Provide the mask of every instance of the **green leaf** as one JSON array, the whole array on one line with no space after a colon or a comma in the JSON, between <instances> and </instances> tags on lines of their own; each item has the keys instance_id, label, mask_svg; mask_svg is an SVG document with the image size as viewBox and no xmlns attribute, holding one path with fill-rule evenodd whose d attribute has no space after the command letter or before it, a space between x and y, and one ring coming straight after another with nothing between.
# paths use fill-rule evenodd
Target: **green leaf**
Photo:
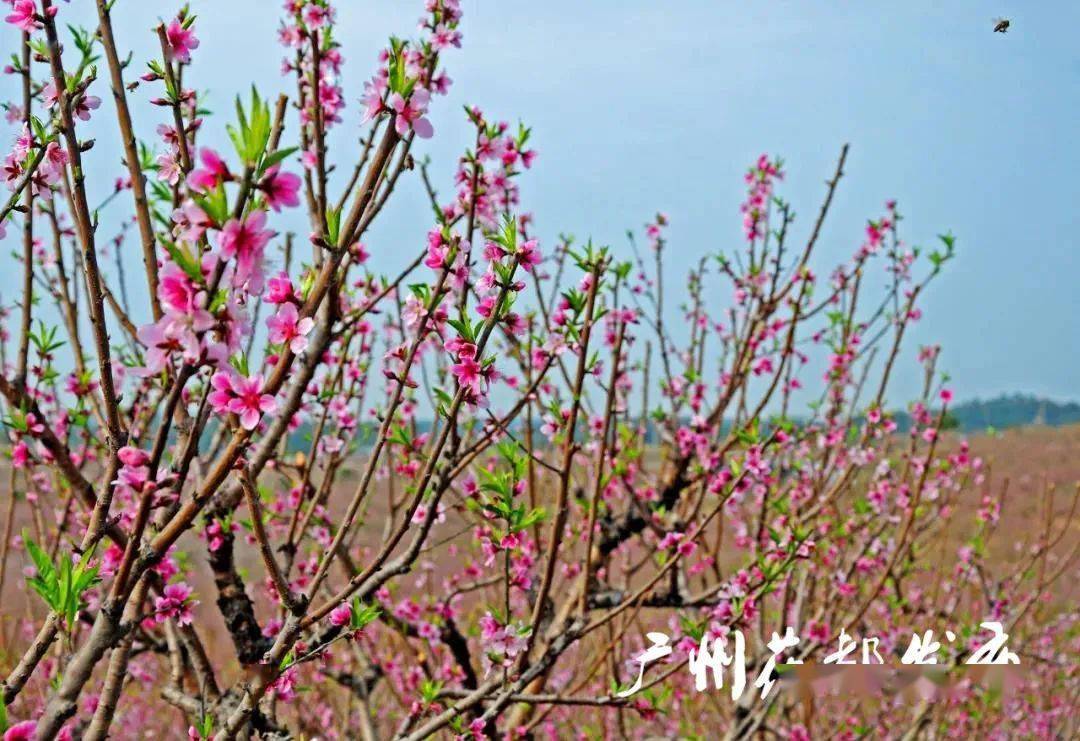
<instances>
[{"instance_id":1,"label":"green leaf","mask_svg":"<svg viewBox=\"0 0 1080 741\"><path fill-rule=\"evenodd\" d=\"M64 617L69 631L79 611L85 606L84 593L99 581L97 567L90 568L89 564L92 557L92 551L83 554L78 562L73 564L72 559L62 556L58 568L52 564L49 558L40 547L24 534L27 550L36 567L37 574L27 580L28 585L39 594L49 607L57 614Z\"/></svg>"},{"instance_id":2,"label":"green leaf","mask_svg":"<svg viewBox=\"0 0 1080 741\"><path fill-rule=\"evenodd\" d=\"M473 331L472 326L467 319L462 318L460 319L448 319L447 324L457 331L466 342L475 343L475 335Z\"/></svg>"},{"instance_id":3,"label":"green leaf","mask_svg":"<svg viewBox=\"0 0 1080 741\"><path fill-rule=\"evenodd\" d=\"M377 605L364 604L357 598L353 598L352 605L351 628L354 630L360 630L376 620L381 613L381 608Z\"/></svg>"},{"instance_id":4,"label":"green leaf","mask_svg":"<svg viewBox=\"0 0 1080 741\"><path fill-rule=\"evenodd\" d=\"M327 238L330 244L335 245L339 244L340 232L340 226L341 208L327 207L326 214L326 230Z\"/></svg>"},{"instance_id":5,"label":"green leaf","mask_svg":"<svg viewBox=\"0 0 1080 741\"><path fill-rule=\"evenodd\" d=\"M240 97L235 98L238 126L227 125L226 129L237 153L245 166L255 168L263 156L270 136L271 126L269 107L259 96L256 87L251 87L250 109L245 109Z\"/></svg>"},{"instance_id":6,"label":"green leaf","mask_svg":"<svg viewBox=\"0 0 1080 741\"><path fill-rule=\"evenodd\" d=\"M429 705L435 702L443 686L443 682L427 679L421 683L420 689L424 703Z\"/></svg>"},{"instance_id":7,"label":"green leaf","mask_svg":"<svg viewBox=\"0 0 1080 741\"><path fill-rule=\"evenodd\" d=\"M24 541L26 544L27 550L33 561L37 572L37 577L47 582L51 581L55 579L55 570L50 560L43 550L32 540L28 538L26 532L24 532Z\"/></svg>"},{"instance_id":8,"label":"green leaf","mask_svg":"<svg viewBox=\"0 0 1080 741\"><path fill-rule=\"evenodd\" d=\"M44 125L37 116L31 116L31 124L34 134L35 142L42 146L49 140Z\"/></svg>"},{"instance_id":9,"label":"green leaf","mask_svg":"<svg viewBox=\"0 0 1080 741\"><path fill-rule=\"evenodd\" d=\"M187 276L197 283L201 283L203 279L201 268L197 259L187 248L170 242L165 240L161 240L165 246L170 256L175 264L182 269Z\"/></svg>"},{"instance_id":10,"label":"green leaf","mask_svg":"<svg viewBox=\"0 0 1080 741\"><path fill-rule=\"evenodd\" d=\"M247 359L246 356L241 353L237 353L237 354L229 358L229 362L241 375L246 377L249 375Z\"/></svg>"},{"instance_id":11,"label":"green leaf","mask_svg":"<svg viewBox=\"0 0 1080 741\"><path fill-rule=\"evenodd\" d=\"M209 191L203 196L196 195L192 197L200 208L218 225L223 225L228 220L230 215L227 198L223 183L219 183L214 189Z\"/></svg>"},{"instance_id":12,"label":"green leaf","mask_svg":"<svg viewBox=\"0 0 1080 741\"><path fill-rule=\"evenodd\" d=\"M268 155L264 158L259 170L260 175L274 166L279 164L298 150L298 147L290 147L285 149L280 149L273 153Z\"/></svg>"}]
</instances>

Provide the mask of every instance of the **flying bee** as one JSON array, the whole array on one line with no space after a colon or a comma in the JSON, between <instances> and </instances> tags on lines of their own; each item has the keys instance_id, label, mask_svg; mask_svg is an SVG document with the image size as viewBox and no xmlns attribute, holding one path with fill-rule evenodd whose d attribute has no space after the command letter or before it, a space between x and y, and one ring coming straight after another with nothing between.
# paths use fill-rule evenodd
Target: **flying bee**
<instances>
[{"instance_id":1,"label":"flying bee","mask_svg":"<svg viewBox=\"0 0 1080 741\"><path fill-rule=\"evenodd\" d=\"M995 18L994 21L995 25L993 31L996 33L1006 33L1009 28L1011 23L1009 19L999 18Z\"/></svg>"}]
</instances>

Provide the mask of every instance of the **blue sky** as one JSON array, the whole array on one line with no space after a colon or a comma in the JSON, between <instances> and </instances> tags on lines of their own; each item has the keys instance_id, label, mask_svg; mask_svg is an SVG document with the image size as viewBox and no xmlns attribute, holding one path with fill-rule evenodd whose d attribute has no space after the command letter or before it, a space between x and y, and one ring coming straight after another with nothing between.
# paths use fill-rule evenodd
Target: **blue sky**
<instances>
[{"instance_id":1,"label":"blue sky","mask_svg":"<svg viewBox=\"0 0 1080 741\"><path fill-rule=\"evenodd\" d=\"M849 165L822 241L821 268L847 257L858 244L863 223L890 197L899 199L904 237L912 244L931 245L935 234L950 229L957 235L959 254L924 303L926 317L913 334L911 343L939 342L960 399L1024 390L1059 398L1079 398L1080 322L1078 227L1080 148L1080 3L1048 1L858 3L761 0L756 3L698 2L462 0L464 48L445 57L454 90L432 106L437 138L415 150L431 156L437 185L448 190L456 158L469 139L461 104L478 104L493 117L530 124L540 157L522 182L523 201L547 246L562 231L623 247L626 228L638 228L659 209L670 214L669 272L681 273L706 251L737 246L743 170L762 151L783 155L789 172L781 193L795 205L805 235L842 142L852 143ZM193 0L201 46L188 79L210 94L210 108L226 114L233 96L255 81L266 94L285 89L275 35L280 3L263 0ZM349 105L331 143L342 162L358 130L360 89L387 34L412 35L423 5L420 0L341 0L338 33L347 62L343 80ZM418 249L429 223L419 179L408 181L367 241L379 268L389 272ZM170 2L116 1L118 44L132 50L138 68L155 52L151 25L180 6ZM119 149L107 121L112 105L107 89L98 83L104 106L87 130L98 142L87 158L91 184L104 196L118 170ZM163 110L135 105L139 135L152 140ZM59 8L65 20L93 25L93 2L79 0ZM224 115L208 119L203 142L223 144ZM895 380L893 398L913 395L921 382L911 374ZM4 270L0 291L9 302L19 278L16 270ZM5 58L17 46L17 36L6 26L0 33ZM990 32L996 14L1013 19L1007 36ZM0 79L0 100L16 99L15 79ZM300 219L276 228L307 229ZM14 128L0 128L5 148Z\"/></svg>"}]
</instances>

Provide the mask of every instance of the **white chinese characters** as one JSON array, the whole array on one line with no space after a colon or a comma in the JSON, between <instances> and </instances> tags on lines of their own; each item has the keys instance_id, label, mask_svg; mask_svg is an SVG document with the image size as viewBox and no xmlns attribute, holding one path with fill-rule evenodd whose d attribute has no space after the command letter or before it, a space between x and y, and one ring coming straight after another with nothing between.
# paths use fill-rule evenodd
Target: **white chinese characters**
<instances>
[{"instance_id":1,"label":"white chinese characters","mask_svg":"<svg viewBox=\"0 0 1080 741\"><path fill-rule=\"evenodd\" d=\"M724 670L730 670L730 693L733 701L738 701L746 688L746 639L741 631L733 630L724 638L713 637L707 631L701 638L697 647L689 649L687 662L697 693L708 689L710 676L714 690L724 689ZM782 656L787 655L786 664L803 664L795 650L801 642L792 627L787 627L783 635L774 632L767 646L769 652L753 684L760 692L761 699L767 698L776 683L777 665ZM1008 635L1000 622L988 621L980 624L982 629L991 633L991 637L972 651L964 663L968 665L991 665L1020 664L1019 656L1007 648ZM837 639L837 649L823 659L825 665L886 664L878 649L880 641L877 637L865 638L860 643L842 629ZM651 664L667 657L675 651L667 634L649 631L646 635L651 644L634 659L638 666L637 678L633 685L615 696L623 698L632 696L642 688L646 668ZM928 630L921 633L916 632L900 658L902 665L937 665L941 643L934 638L934 631ZM950 642L956 641L956 634L947 630L944 637ZM855 660L860 653L861 663Z\"/></svg>"}]
</instances>

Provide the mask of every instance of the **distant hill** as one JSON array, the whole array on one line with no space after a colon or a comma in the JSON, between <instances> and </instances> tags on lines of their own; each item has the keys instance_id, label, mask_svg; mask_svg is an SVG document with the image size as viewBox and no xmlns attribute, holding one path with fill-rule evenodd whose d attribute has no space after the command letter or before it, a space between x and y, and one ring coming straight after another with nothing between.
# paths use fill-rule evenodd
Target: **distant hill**
<instances>
[{"instance_id":1,"label":"distant hill","mask_svg":"<svg viewBox=\"0 0 1080 741\"><path fill-rule=\"evenodd\" d=\"M1014 394L1000 396L987 400L973 400L960 403L948 411L955 427L965 432L983 431L989 428L1002 429L1030 425L1057 426L1080 423L1080 403L1072 402L1062 403L1032 395ZM906 428L906 413L897 416L901 427Z\"/></svg>"}]
</instances>

